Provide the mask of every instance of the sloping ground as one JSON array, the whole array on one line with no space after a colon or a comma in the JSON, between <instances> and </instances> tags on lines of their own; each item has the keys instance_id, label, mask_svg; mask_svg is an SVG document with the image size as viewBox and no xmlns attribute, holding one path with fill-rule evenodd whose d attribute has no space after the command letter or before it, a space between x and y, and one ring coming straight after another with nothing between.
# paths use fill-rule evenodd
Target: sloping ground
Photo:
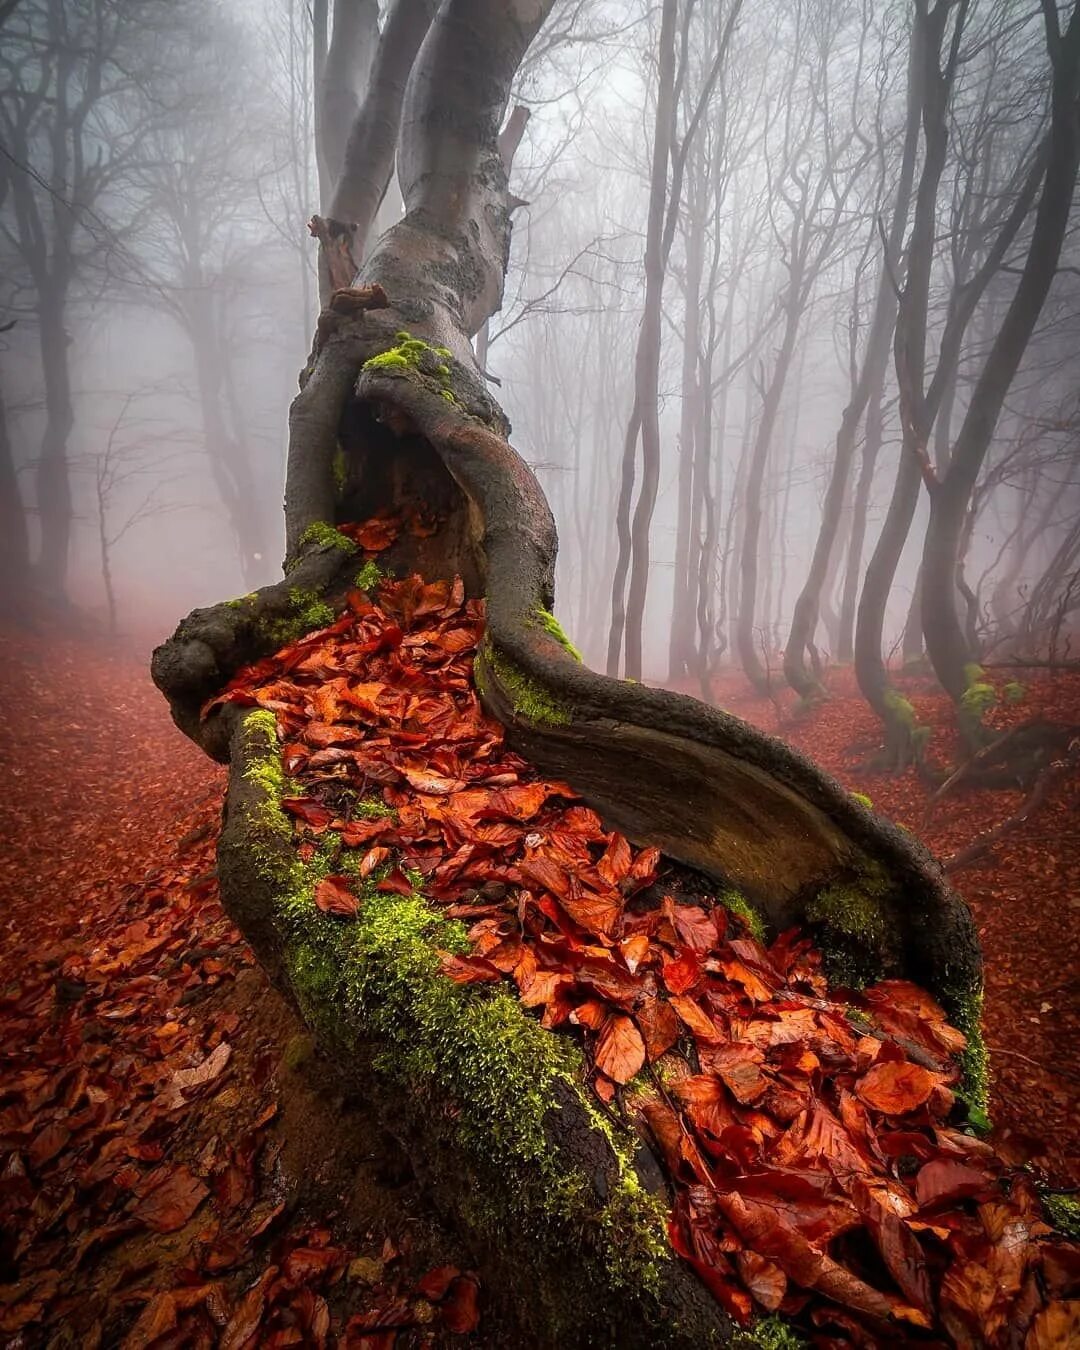
<instances>
[{"instance_id":1,"label":"sloping ground","mask_svg":"<svg viewBox=\"0 0 1080 1350\"><path fill-rule=\"evenodd\" d=\"M475 1284L449 1270L423 1271L461 1258L430 1224L407 1175L356 1103L343 1103L339 1129L313 1104L321 1073L293 1019L273 997L219 908L210 868L223 774L174 731L139 654L111 655L84 641L0 638L0 752L6 770L0 812L5 848L0 857L0 1224L0 1331L9 1345L272 1345L337 1343L383 1350L399 1325L398 1345L438 1342L473 1323ZM999 1139L1047 1164L1059 1183L1076 1174L1076 1135L1065 1104L1075 1098L1075 1004L1066 985L1075 968L1076 793L1070 784L999 851L999 860L965 872L963 887L979 911L989 969L991 1044L1007 1052L997 1059ZM863 777L855 767L873 745L873 720L849 697L782 731L895 818L917 826L925 791L911 778ZM1014 808L1000 793L949 799L925 835L946 852ZM772 710L733 700L733 711L765 720ZM480 1331L485 1345L507 1344L485 1319ZM922 715L941 700L915 698Z\"/></svg>"},{"instance_id":2,"label":"sloping ground","mask_svg":"<svg viewBox=\"0 0 1080 1350\"><path fill-rule=\"evenodd\" d=\"M21 1347L325 1345L384 1350L404 1326L397 1344L441 1344L476 1325L477 1284L452 1264L455 1254L424 1214L407 1167L356 1102L339 1102L336 1118L321 1105L322 1071L296 1021L271 991L218 902L213 860L224 774L174 730L140 653L113 654L86 641L22 635L0 639L0 750L5 768L0 868L0 1345Z\"/></svg>"},{"instance_id":3,"label":"sloping ground","mask_svg":"<svg viewBox=\"0 0 1080 1350\"><path fill-rule=\"evenodd\" d=\"M1080 846L1080 776L1074 774L1057 783L1045 803L982 858L954 874L953 881L975 912L986 962L986 1035L992 1058L992 1108L995 1145L1016 1162L1030 1162L1058 1187L1080 1186ZM939 857L948 858L1015 813L1024 799L1020 791L958 789L926 811L932 791L913 768L895 776L867 767L880 746L878 723L858 692L850 668L829 672L830 699L806 714L797 713L795 696L784 690L777 699L784 719L778 724L776 704L751 694L739 672L725 672L713 685L719 704L806 752L850 789L871 797L875 809L919 834ZM1001 730L1032 717L1080 725L1080 673L1018 672L1025 691L1016 704L1001 699L987 720ZM945 765L959 754L950 703L929 677L900 675L896 682L915 707L920 723L932 729L929 756ZM989 677L1001 691L1017 671L990 671Z\"/></svg>"}]
</instances>

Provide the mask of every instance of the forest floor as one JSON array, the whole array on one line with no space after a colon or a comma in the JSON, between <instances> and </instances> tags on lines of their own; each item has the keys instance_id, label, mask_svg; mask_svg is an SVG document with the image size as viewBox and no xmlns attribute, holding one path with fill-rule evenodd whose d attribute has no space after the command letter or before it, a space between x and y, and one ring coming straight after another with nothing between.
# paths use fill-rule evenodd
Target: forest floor
<instances>
[{"instance_id":1,"label":"forest floor","mask_svg":"<svg viewBox=\"0 0 1080 1350\"><path fill-rule=\"evenodd\" d=\"M225 773L180 736L146 673L145 652L111 652L87 639L0 635L0 757L6 776L0 803L0 1286L0 1343L13 1347L199 1344L229 1346L322 1344L329 1332L355 1350L385 1350L395 1325L409 1326L396 1345L452 1344L475 1324L476 1287L464 1258L427 1215L415 1181L360 1102L342 1100L336 1117L317 1106L328 1079L293 1016L273 994L217 903L212 857ZM1080 1129L1076 1116L1080 1019L1075 991L1080 922L1080 783L1060 782L1039 813L954 880L976 912L987 961L987 1035L993 1058L996 1143L1013 1161L1028 1161L1058 1186L1080 1185ZM717 698L731 711L781 735L946 855L1016 811L1020 794L957 791L924 820L928 790L914 772L892 777L863 768L876 748L876 726L844 671L837 671L830 700L806 715L749 696L735 673L716 682ZM1039 712L1080 722L1080 676L1032 679L1023 703L997 715L1011 719ZM921 719L935 729L930 753L945 762L954 751L944 700L925 679L903 681ZM505 1345L481 1295L478 1344Z\"/></svg>"}]
</instances>

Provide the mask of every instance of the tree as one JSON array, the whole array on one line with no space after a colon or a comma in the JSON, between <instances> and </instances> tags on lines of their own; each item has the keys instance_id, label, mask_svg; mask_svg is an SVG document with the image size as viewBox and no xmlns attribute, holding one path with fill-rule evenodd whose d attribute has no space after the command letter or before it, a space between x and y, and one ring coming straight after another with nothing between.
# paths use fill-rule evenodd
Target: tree
<instances>
[{"instance_id":1,"label":"tree","mask_svg":"<svg viewBox=\"0 0 1080 1350\"><path fill-rule=\"evenodd\" d=\"M67 444L74 421L69 349L68 310L74 288L93 264L101 265L121 248L119 238L102 213L136 157L152 120L152 105L144 99L146 80L157 59L156 36L171 12L164 0L78 0L25 0L5 18L0 97L0 198L6 209L0 221L0 236L25 270L32 288L44 384L46 421L36 472L36 501L41 533L37 580L43 595L56 602L64 599L73 514ZM128 116L118 117L121 102L129 105Z\"/></svg>"},{"instance_id":2,"label":"tree","mask_svg":"<svg viewBox=\"0 0 1080 1350\"><path fill-rule=\"evenodd\" d=\"M856 887L875 919L861 940L886 970L920 979L970 1026L981 978L971 917L915 844L870 813L795 753L695 700L600 676L574 661L550 623L556 542L551 513L534 477L509 445L506 420L485 387L469 341L501 301L512 206L497 138L516 69L546 14L545 4L452 0L440 7L414 61L401 113L397 161L406 214L376 241L355 278L347 249L353 222L317 221L335 290L319 320L313 350L291 412L286 514L288 578L248 599L193 613L154 657L154 675L182 729L232 768L220 860L222 898L278 987L293 1000L343 1066L384 1108L396 1134L404 1133L438 1203L481 1236L483 1255L530 1337L553 1343L569 1323L583 1342L690 1346L734 1340L735 1327L687 1266L672 1260L663 1231L664 1183L648 1139L599 1117L583 1084L561 1075L537 1101L536 1023L515 1007L513 1024L495 1030L483 989L464 986L454 1022L430 1017L446 996L421 898L402 896L375 952L335 946L332 969L348 968L366 996L336 1005L310 942L310 876L294 853L283 807L279 747L265 717L229 700L201 713L241 664L273 650L282 619L303 631L345 604L357 573L350 540L334 526L392 510L437 526L404 531L384 556L393 570L460 581L486 605L486 633L475 671L487 708L506 724L513 745L548 771L568 776L613 825L747 891L772 926L783 927L828 886ZM389 163L367 163L365 174L388 173Z\"/></svg>"},{"instance_id":3,"label":"tree","mask_svg":"<svg viewBox=\"0 0 1080 1350\"><path fill-rule=\"evenodd\" d=\"M835 454L823 508L821 524L805 584L796 602L783 663L787 682L804 698L816 691L817 682L806 669L805 654L813 642L825 581L833 559L845 494L854 455L859 424L871 398L879 404L896 312L896 295L887 264L883 261L879 267L875 299L861 364L857 374L854 359L851 394L837 432ZM898 257L907 221L917 153L919 107L909 90L917 75L914 65L918 58L915 43L911 43L909 60L907 112L900 164L887 236L883 241L885 260ZM877 158L883 165L884 155L879 104ZM856 512L865 511L865 502L858 503ZM875 231L880 227L875 219L870 228Z\"/></svg>"},{"instance_id":4,"label":"tree","mask_svg":"<svg viewBox=\"0 0 1080 1350\"><path fill-rule=\"evenodd\" d=\"M928 654L943 687L958 705L972 682L969 668L974 656L956 611L955 584L965 514L1010 386L1015 377L1053 282L1067 229L1080 160L1080 5L1075 4L1063 30L1057 6L1046 0L1043 6L1047 50L1051 69L1050 122L1040 196L1024 265L1014 294L989 351L943 474L926 465L924 475L930 492L931 514L924 547L922 618Z\"/></svg>"},{"instance_id":5,"label":"tree","mask_svg":"<svg viewBox=\"0 0 1080 1350\"><path fill-rule=\"evenodd\" d=\"M766 693L769 683L759 655L759 639L755 624L764 480L774 433L799 333L817 279L832 259L848 224L848 199L869 156L856 139L854 117L843 127L833 125L828 55L836 33L827 16L817 30L799 5L795 10L789 71L782 94L781 139L774 164L767 158L774 195L770 197L770 224L781 255L783 274L777 297L781 318L780 342L770 369L759 378L761 407L747 467L736 640L741 666L754 688ZM807 88L800 88L806 52L816 47L821 59L807 63ZM802 100L810 112L797 120L794 107Z\"/></svg>"}]
</instances>

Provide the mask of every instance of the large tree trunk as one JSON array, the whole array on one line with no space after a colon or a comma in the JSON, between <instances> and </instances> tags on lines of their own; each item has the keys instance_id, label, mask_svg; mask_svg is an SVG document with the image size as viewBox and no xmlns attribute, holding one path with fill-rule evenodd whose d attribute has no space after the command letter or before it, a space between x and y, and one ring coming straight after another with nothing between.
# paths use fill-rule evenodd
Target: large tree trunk
<instances>
[{"instance_id":1,"label":"large tree trunk","mask_svg":"<svg viewBox=\"0 0 1080 1350\"><path fill-rule=\"evenodd\" d=\"M597 1111L583 1080L545 1067L567 1042L519 1009L493 1042L479 1040L486 994L472 985L461 988L461 1025L431 1021L431 1000L446 1000L427 918L416 928L417 899L402 899L398 919L370 946L319 954L294 897L310 880L294 852L280 806L278 745L259 715L227 703L202 719L200 709L238 667L276 646L269 621L293 616L295 593L313 592L340 606L357 569L347 540L331 527L385 510L420 507L439 527L423 539L406 531L383 557L393 571L462 577L467 591L486 600L486 631L475 673L486 707L506 725L510 743L553 776L567 779L618 829L745 891L775 930L797 921L824 887L840 884L861 889L876 917L878 970L924 982L963 1024L972 1026L980 985L980 958L970 915L926 853L787 747L690 698L606 678L579 665L539 619L552 606L556 536L550 511L535 478L508 443L506 420L485 389L469 340L500 301L509 240L506 177L495 142L512 75L544 12L487 0L448 0L420 51L403 117L400 167L407 215L377 242L353 288L340 291L321 317L316 346L292 410L286 514L288 578L247 600L194 612L154 657L154 676L182 729L230 767L228 807L220 854L222 897L268 972L409 1145L434 1200L468 1232L476 1261L494 1278L490 1289L521 1316L521 1344L629 1346L746 1344L694 1274L671 1256L662 1222L669 1193L647 1139ZM343 998L343 969L367 991L363 999ZM403 350L403 328L420 342ZM345 473L332 472L339 444Z\"/></svg>"}]
</instances>

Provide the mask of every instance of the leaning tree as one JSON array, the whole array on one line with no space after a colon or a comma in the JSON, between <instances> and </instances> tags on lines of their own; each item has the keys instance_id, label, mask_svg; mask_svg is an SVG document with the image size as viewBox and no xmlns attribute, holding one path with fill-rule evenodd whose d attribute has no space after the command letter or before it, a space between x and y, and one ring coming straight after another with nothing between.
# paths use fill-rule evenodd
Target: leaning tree
<instances>
[{"instance_id":1,"label":"leaning tree","mask_svg":"<svg viewBox=\"0 0 1080 1350\"><path fill-rule=\"evenodd\" d=\"M180 728L231 769L219 865L223 901L277 987L295 1004L344 1073L384 1109L389 1128L405 1142L436 1206L456 1222L496 1294L521 1317L522 1343L698 1346L743 1343L743 1337L695 1275L672 1256L663 1227L669 1194L651 1139L598 1110L561 1032L545 1030L514 1001L477 985L449 986L434 955L440 921L418 896L400 897L401 914L316 952L310 935L319 918L281 806L280 750L262 715L225 703L203 718L200 711L241 665L273 651L283 621L314 627L353 587L358 564L336 524L419 507L438 527L424 538L405 533L384 556L393 571L463 579L467 593L485 598L487 627L475 671L486 708L506 725L509 743L548 773L569 781L612 827L744 892L774 931L812 914L825 951L852 947L881 974L904 974L931 989L962 1028L977 1033L981 962L971 917L924 852L787 747L690 698L600 676L575 661L543 618L552 609L556 532L538 482L508 442L509 424L486 388L469 342L500 303L511 231L507 173L497 140L513 77L552 0L445 0L434 17L424 0L397 0L384 28L333 201L356 204L347 219L314 219L332 286L291 411L286 502L286 579L249 597L192 613L154 656L153 672ZM367 237L395 152L405 214L375 242L354 276L350 248ZM855 895L859 904L835 909L829 898ZM865 932L852 929L852 911L870 917Z\"/></svg>"}]
</instances>

